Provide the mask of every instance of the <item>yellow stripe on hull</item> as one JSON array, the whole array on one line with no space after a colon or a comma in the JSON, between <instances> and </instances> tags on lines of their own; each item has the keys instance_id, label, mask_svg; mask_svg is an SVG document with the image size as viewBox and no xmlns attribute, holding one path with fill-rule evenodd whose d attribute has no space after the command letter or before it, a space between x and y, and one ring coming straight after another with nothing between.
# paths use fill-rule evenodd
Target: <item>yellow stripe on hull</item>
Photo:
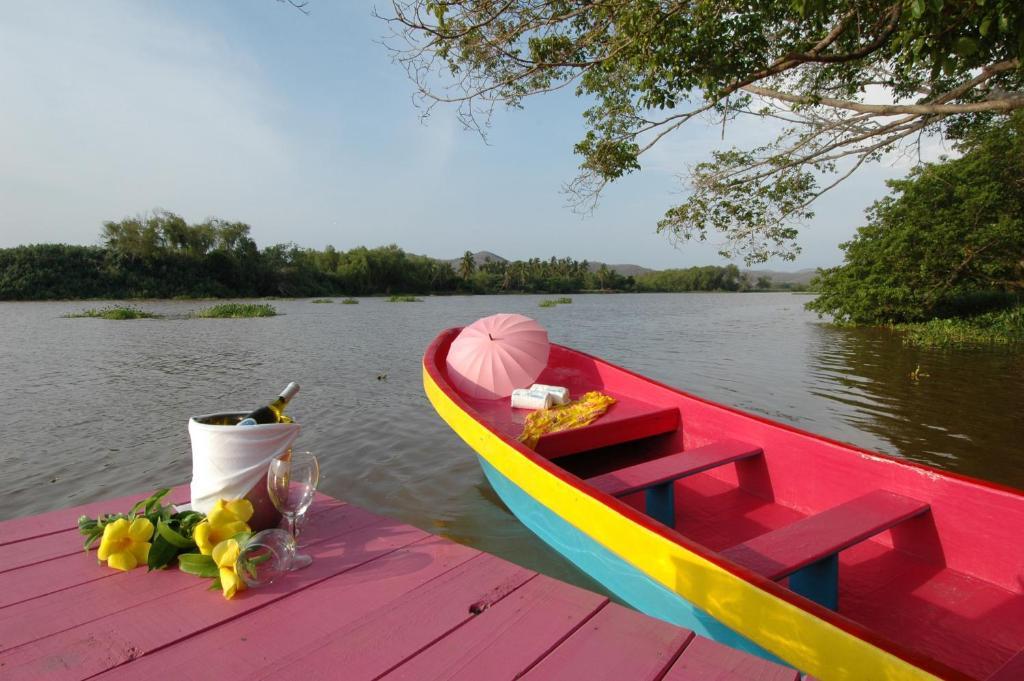
<instances>
[{"instance_id":1,"label":"yellow stripe on hull","mask_svg":"<svg viewBox=\"0 0 1024 681\"><path fill-rule=\"evenodd\" d=\"M674 542L638 524L543 469L461 409L432 378L424 366L423 380L426 394L440 416L470 447L522 490L564 520L660 584L684 598L730 628L804 672L826 681L873 681L933 679L939 678L765 591Z\"/></svg>"}]
</instances>

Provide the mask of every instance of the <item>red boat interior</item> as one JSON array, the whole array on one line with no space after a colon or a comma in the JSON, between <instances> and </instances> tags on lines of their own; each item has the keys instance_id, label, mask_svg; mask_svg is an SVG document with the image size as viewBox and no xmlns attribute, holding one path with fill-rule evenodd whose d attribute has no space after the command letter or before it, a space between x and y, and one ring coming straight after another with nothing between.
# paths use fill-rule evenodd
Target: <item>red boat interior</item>
<instances>
[{"instance_id":1,"label":"red boat interior","mask_svg":"<svg viewBox=\"0 0 1024 681\"><path fill-rule=\"evenodd\" d=\"M610 497L618 499L731 562L774 581L872 632L876 642L888 640L917 657L929 658L972 679L1010 679L999 669L1024 657L1024 494L906 463L835 442L693 397L574 351L553 344L548 366L537 382L568 387L573 396L597 389L619 400L590 427L544 436L535 451ZM466 400L497 431L516 438L528 412L510 409L506 401Z\"/></svg>"}]
</instances>

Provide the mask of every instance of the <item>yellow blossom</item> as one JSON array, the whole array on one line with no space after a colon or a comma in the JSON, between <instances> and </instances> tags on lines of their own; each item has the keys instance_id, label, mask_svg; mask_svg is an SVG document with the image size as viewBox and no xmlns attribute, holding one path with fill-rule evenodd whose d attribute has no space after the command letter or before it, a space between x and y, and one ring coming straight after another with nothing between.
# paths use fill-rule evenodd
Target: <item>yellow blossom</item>
<instances>
[{"instance_id":1,"label":"yellow blossom","mask_svg":"<svg viewBox=\"0 0 1024 681\"><path fill-rule=\"evenodd\" d=\"M228 501L222 499L217 501L215 506L203 521L196 526L193 536L200 551L203 555L211 555L215 547L220 543L242 532L249 532L250 528L246 522L253 516L253 505L246 499Z\"/></svg>"},{"instance_id":2,"label":"yellow blossom","mask_svg":"<svg viewBox=\"0 0 1024 681\"><path fill-rule=\"evenodd\" d=\"M237 593L245 590L246 584L236 573L235 568L240 552L240 546L236 539L228 539L218 543L212 551L212 557L219 569L219 577L224 597L229 600Z\"/></svg>"},{"instance_id":3,"label":"yellow blossom","mask_svg":"<svg viewBox=\"0 0 1024 681\"><path fill-rule=\"evenodd\" d=\"M129 523L127 519L121 518L105 526L97 556L100 561L106 561L109 567L125 571L133 569L139 565L147 562L154 529L153 525L147 518L141 517Z\"/></svg>"}]
</instances>

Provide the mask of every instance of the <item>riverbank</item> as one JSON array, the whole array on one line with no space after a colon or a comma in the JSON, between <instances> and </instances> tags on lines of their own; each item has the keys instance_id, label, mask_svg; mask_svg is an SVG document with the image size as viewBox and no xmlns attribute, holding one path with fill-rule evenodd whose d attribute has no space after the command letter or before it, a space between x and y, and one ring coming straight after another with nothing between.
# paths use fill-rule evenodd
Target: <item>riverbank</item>
<instances>
[{"instance_id":1,"label":"riverbank","mask_svg":"<svg viewBox=\"0 0 1024 681\"><path fill-rule=\"evenodd\" d=\"M1024 349L1024 304L1009 309L991 312L964 318L936 319L919 323L896 324L891 327L902 334L904 344L915 347L934 348L965 348L981 346L1011 346L1015 349Z\"/></svg>"}]
</instances>

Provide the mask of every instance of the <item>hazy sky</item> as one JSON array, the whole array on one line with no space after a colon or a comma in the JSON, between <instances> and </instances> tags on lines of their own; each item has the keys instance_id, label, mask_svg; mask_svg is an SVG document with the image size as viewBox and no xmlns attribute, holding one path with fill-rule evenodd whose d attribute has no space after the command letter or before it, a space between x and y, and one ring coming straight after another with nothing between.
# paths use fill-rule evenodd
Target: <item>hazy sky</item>
<instances>
[{"instance_id":1,"label":"hazy sky","mask_svg":"<svg viewBox=\"0 0 1024 681\"><path fill-rule=\"evenodd\" d=\"M5 4L0 17L0 247L42 242L97 243L101 223L160 207L197 222L211 216L248 222L260 247L290 241L309 247L398 244L408 251L452 259L467 250L490 250L510 259L559 256L662 268L725 262L712 244L675 248L654 230L657 219L684 191L676 175L716 146L755 139L755 129L731 125L722 143L718 126L692 125L645 160L645 169L611 186L594 215L584 218L569 210L559 187L574 176L579 160L571 152L582 131L582 104L568 93L528 101L525 110L500 113L486 145L476 134L462 130L451 109L438 109L425 124L412 102L412 86L379 41L389 31L368 2L312 0L310 17L272 0L244 2L34 2ZM883 179L904 174L905 168L875 165L817 205L817 219L800 236L804 254L796 263L772 263L781 270L830 265L842 260L837 244L851 236L869 202L885 193Z\"/></svg>"}]
</instances>

